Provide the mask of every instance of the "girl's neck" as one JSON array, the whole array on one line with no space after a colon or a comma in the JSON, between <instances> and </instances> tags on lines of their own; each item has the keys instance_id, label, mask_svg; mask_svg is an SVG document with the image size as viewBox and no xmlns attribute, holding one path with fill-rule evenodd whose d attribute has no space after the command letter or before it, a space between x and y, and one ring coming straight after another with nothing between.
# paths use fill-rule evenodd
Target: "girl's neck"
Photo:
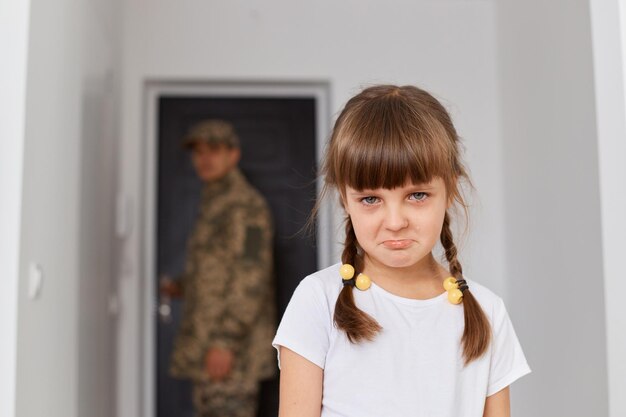
<instances>
[{"instance_id":1,"label":"girl's neck","mask_svg":"<svg viewBox=\"0 0 626 417\"><path fill-rule=\"evenodd\" d=\"M405 268L397 268L389 267L371 258L366 253L364 256L364 273L369 276L374 283L385 290L401 297L419 299L427 299L435 297L443 292L442 281L450 274L447 270L435 260L431 253L416 264Z\"/></svg>"}]
</instances>

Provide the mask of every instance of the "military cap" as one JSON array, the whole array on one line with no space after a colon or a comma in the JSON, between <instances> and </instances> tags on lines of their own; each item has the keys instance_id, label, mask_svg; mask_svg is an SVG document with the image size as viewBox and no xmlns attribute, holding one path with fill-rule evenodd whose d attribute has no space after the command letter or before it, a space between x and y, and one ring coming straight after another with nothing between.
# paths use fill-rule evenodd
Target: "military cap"
<instances>
[{"instance_id":1,"label":"military cap","mask_svg":"<svg viewBox=\"0 0 626 417\"><path fill-rule=\"evenodd\" d=\"M239 147L239 139L235 132L233 125L227 121L216 119L209 119L200 122L192 126L183 140L183 146L186 148L191 148L195 144L199 142L204 142L208 144L223 144L232 147Z\"/></svg>"}]
</instances>

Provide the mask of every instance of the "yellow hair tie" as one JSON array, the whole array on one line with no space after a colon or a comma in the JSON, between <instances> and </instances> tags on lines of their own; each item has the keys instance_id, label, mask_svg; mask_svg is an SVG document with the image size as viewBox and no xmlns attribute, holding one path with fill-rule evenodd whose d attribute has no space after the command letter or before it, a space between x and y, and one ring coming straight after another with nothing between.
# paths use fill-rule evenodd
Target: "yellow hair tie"
<instances>
[{"instance_id":1,"label":"yellow hair tie","mask_svg":"<svg viewBox=\"0 0 626 417\"><path fill-rule=\"evenodd\" d=\"M443 285L444 289L448 292L448 298L449 302L453 304L458 304L462 302L463 296L463 292L469 288L465 279L458 280L453 277L449 277L444 280Z\"/></svg>"},{"instance_id":2,"label":"yellow hair tie","mask_svg":"<svg viewBox=\"0 0 626 417\"><path fill-rule=\"evenodd\" d=\"M361 273L354 279L355 270L353 266L349 264L343 264L340 268L340 274L342 278L344 286L348 285L357 288L362 291L369 289L371 285L371 279L366 275Z\"/></svg>"}]
</instances>

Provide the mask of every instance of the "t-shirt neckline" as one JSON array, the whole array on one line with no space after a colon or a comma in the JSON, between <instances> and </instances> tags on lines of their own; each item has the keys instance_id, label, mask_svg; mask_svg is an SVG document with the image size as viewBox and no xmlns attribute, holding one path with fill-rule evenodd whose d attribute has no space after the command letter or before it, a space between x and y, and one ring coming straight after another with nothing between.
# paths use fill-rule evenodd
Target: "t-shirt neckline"
<instances>
[{"instance_id":1,"label":"t-shirt neckline","mask_svg":"<svg viewBox=\"0 0 626 417\"><path fill-rule=\"evenodd\" d=\"M394 302L412 306L428 306L436 304L445 299L447 295L447 291L444 291L440 294L432 298L426 299L415 299L403 297L389 292L372 281L371 285L371 289L376 293L381 295L393 301Z\"/></svg>"}]
</instances>

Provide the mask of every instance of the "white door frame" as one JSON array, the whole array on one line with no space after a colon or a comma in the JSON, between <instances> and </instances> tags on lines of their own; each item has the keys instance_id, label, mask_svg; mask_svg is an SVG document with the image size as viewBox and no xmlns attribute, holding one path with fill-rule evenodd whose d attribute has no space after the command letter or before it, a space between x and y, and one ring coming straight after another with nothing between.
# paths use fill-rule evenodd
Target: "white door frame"
<instances>
[{"instance_id":1,"label":"white door frame","mask_svg":"<svg viewBox=\"0 0 626 417\"><path fill-rule=\"evenodd\" d=\"M156 297L153 279L155 272L156 205L157 152L158 130L158 98L164 95L190 97L194 96L209 97L301 97L314 98L316 105L316 157L319 164L330 129L330 86L328 82L322 81L290 82L216 81L156 81L146 81L144 93L144 149L142 190L146 190L141 197L140 206L144 215L140 237L143 257L140 262L141 268L141 289L138 302L142 305L141 329L136 332L143 334L142 343L143 360L139 377L135 380L142 381L142 417L154 417L156 413L156 377L155 373L156 349ZM319 267L325 267L334 262L334 254L338 253L338 244L334 232L338 224L335 214L336 210L334 202L327 198L321 207L317 227L317 253ZM318 177L317 183L318 195L322 184Z\"/></svg>"}]
</instances>

